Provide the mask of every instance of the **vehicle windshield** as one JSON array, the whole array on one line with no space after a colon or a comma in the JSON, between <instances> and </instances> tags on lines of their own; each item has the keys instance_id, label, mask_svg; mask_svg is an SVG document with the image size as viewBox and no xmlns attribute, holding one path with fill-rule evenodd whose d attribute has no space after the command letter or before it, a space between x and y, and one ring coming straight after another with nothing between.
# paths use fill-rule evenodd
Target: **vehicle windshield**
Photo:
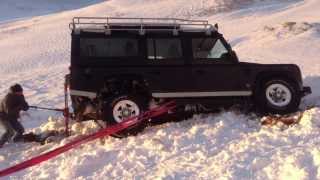
<instances>
[{"instance_id":1,"label":"vehicle windshield","mask_svg":"<svg viewBox=\"0 0 320 180\"><path fill-rule=\"evenodd\" d=\"M208 38L204 38L200 39L194 39L192 40L193 48L193 54L194 58L209 59L216 59L221 58L224 54L228 53L228 50L227 49L221 41L220 39Z\"/></svg>"}]
</instances>

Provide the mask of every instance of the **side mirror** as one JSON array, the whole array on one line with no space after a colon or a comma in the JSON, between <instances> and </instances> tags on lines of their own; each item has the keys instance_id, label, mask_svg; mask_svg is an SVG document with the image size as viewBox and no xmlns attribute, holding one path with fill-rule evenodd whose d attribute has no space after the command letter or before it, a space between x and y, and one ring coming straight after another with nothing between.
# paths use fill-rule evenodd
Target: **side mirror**
<instances>
[{"instance_id":1,"label":"side mirror","mask_svg":"<svg viewBox=\"0 0 320 180\"><path fill-rule=\"evenodd\" d=\"M213 25L215 26L214 27L218 30L219 28L217 23Z\"/></svg>"},{"instance_id":2,"label":"side mirror","mask_svg":"<svg viewBox=\"0 0 320 180\"><path fill-rule=\"evenodd\" d=\"M221 57L221 58L227 60L229 62L235 63L239 62L238 59L238 58L235 52L234 51L230 51L232 52L224 53Z\"/></svg>"},{"instance_id":3,"label":"side mirror","mask_svg":"<svg viewBox=\"0 0 320 180\"><path fill-rule=\"evenodd\" d=\"M233 50L229 53L230 55L230 57L229 57L232 62L239 62L238 56L237 55L235 51Z\"/></svg>"}]
</instances>

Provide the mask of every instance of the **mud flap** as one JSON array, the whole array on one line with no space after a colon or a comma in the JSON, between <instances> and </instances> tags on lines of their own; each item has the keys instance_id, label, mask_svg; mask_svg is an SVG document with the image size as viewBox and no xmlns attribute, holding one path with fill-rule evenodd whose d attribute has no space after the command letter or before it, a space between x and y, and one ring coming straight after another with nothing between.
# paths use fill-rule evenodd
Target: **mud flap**
<instances>
[{"instance_id":1,"label":"mud flap","mask_svg":"<svg viewBox=\"0 0 320 180\"><path fill-rule=\"evenodd\" d=\"M288 126L296 124L298 124L303 116L304 111L302 111L288 115L278 116L280 115L267 116L262 118L261 125L267 126L271 126L279 124L279 123Z\"/></svg>"}]
</instances>

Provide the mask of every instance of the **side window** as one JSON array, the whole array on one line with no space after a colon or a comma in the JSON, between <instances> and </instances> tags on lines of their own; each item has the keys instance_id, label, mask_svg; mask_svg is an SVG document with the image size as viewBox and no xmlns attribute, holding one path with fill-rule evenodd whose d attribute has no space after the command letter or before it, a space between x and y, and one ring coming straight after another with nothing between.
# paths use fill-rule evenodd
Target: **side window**
<instances>
[{"instance_id":1,"label":"side window","mask_svg":"<svg viewBox=\"0 0 320 180\"><path fill-rule=\"evenodd\" d=\"M197 39L192 39L192 41L193 57L196 59L216 59L216 60L220 58L226 53L228 53L228 51L221 41L220 39L208 38L202 38Z\"/></svg>"},{"instance_id":2,"label":"side window","mask_svg":"<svg viewBox=\"0 0 320 180\"><path fill-rule=\"evenodd\" d=\"M148 59L177 59L182 57L182 53L181 40L179 39L148 39L147 41L148 55Z\"/></svg>"},{"instance_id":3,"label":"side window","mask_svg":"<svg viewBox=\"0 0 320 180\"><path fill-rule=\"evenodd\" d=\"M112 38L108 39L102 38L82 38L80 41L80 55L86 57L131 57L138 56L138 40L133 38L128 39L122 38Z\"/></svg>"}]
</instances>

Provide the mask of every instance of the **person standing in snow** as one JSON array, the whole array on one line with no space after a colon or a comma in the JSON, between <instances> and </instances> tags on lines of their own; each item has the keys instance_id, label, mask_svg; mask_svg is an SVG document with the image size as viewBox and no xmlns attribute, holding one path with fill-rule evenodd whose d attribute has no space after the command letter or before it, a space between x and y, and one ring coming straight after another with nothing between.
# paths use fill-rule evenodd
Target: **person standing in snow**
<instances>
[{"instance_id":1,"label":"person standing in snow","mask_svg":"<svg viewBox=\"0 0 320 180\"><path fill-rule=\"evenodd\" d=\"M14 142L21 141L23 136L22 136L24 132L24 128L20 122L19 123L18 119L20 116L20 111L26 111L30 108L24 97L23 92L21 85L17 84L14 85L9 88L9 92L1 102L0 105L0 125L4 126L5 133L1 136L0 141L0 148L7 142L12 139Z\"/></svg>"}]
</instances>

